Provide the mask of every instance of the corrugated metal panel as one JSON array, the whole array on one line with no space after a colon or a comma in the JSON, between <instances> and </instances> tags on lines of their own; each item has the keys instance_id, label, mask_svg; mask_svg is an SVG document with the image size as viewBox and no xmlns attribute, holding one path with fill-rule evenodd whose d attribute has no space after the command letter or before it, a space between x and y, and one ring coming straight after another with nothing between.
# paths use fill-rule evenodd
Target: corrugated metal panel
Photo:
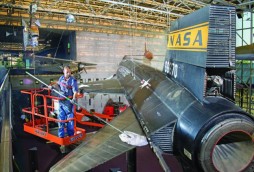
<instances>
[{"instance_id":1,"label":"corrugated metal panel","mask_svg":"<svg viewBox=\"0 0 254 172\"><path fill-rule=\"evenodd\" d=\"M209 36L207 52L207 57L206 66L209 67L213 67L217 68L224 67L234 67L235 65L235 41L236 37L235 32L235 27L236 23L235 18L235 12L234 7L227 7L227 9L224 8L226 7L215 6L211 6L210 8L209 23ZM228 10L227 14L224 10Z\"/></svg>"},{"instance_id":2,"label":"corrugated metal panel","mask_svg":"<svg viewBox=\"0 0 254 172\"><path fill-rule=\"evenodd\" d=\"M174 129L174 125L171 124L167 126L162 128L152 135L151 136L151 137L153 141L163 152L172 153L173 153L173 139Z\"/></svg>"}]
</instances>

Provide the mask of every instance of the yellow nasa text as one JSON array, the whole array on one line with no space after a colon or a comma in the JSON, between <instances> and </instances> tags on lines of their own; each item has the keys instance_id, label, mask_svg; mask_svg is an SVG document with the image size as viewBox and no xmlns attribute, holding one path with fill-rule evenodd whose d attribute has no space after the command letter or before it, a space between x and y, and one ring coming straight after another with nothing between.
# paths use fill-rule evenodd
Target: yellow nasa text
<instances>
[{"instance_id":1,"label":"yellow nasa text","mask_svg":"<svg viewBox=\"0 0 254 172\"><path fill-rule=\"evenodd\" d=\"M169 33L168 38L168 47L169 49L195 51L206 51L208 39L208 22L207 22L205 23L204 23L196 25L178 30L174 31Z\"/></svg>"}]
</instances>

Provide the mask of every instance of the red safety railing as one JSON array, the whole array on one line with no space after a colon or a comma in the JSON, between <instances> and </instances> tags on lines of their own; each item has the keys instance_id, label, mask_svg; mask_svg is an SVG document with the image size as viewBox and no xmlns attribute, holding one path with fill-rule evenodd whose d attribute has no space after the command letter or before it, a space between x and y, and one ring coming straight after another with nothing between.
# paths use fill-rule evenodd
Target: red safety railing
<instances>
[{"instance_id":1,"label":"red safety railing","mask_svg":"<svg viewBox=\"0 0 254 172\"><path fill-rule=\"evenodd\" d=\"M49 95L51 94L50 90L46 89L33 89L29 90L23 90L21 91L22 93L30 95L30 107L22 108L22 112L29 114L29 118L28 122L24 123L24 131L45 139L58 144L61 145L69 145L76 142L84 139L86 135L85 129L80 128L76 126L76 118L74 118L66 120L60 120L49 116L49 113L54 111L54 101L52 100L61 100L61 98ZM61 122L65 123L71 120L75 121L74 122L74 135L72 136L67 136L63 138L58 137L58 127L54 127L50 127L50 122L54 126L59 122Z\"/></svg>"}]
</instances>

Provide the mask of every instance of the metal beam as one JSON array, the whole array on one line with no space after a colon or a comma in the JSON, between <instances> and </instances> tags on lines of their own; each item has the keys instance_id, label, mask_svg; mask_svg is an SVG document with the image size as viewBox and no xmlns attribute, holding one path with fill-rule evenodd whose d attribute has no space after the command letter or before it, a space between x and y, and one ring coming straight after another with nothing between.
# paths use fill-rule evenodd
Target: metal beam
<instances>
[{"instance_id":1,"label":"metal beam","mask_svg":"<svg viewBox=\"0 0 254 172\"><path fill-rule=\"evenodd\" d=\"M250 2L245 2L238 4L239 6L248 5L254 4L254 1L248 1Z\"/></svg>"},{"instance_id":2,"label":"metal beam","mask_svg":"<svg viewBox=\"0 0 254 172\"><path fill-rule=\"evenodd\" d=\"M114 4L121 5L129 7L132 7L140 9L146 11L150 11L159 13L164 14L170 15L174 15L178 17L182 17L184 15L179 14L166 11L156 9L152 8L145 7L131 4L129 4L117 1L107 0L100 0L100 1Z\"/></svg>"}]
</instances>

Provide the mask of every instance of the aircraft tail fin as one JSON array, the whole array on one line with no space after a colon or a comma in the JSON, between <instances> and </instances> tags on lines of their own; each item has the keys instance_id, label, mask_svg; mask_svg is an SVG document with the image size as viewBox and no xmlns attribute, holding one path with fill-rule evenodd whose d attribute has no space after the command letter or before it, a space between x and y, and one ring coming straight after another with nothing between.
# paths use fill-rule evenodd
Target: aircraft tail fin
<instances>
[{"instance_id":1,"label":"aircraft tail fin","mask_svg":"<svg viewBox=\"0 0 254 172\"><path fill-rule=\"evenodd\" d=\"M172 23L168 37L167 51L163 70L167 75L169 77L173 78L189 90L201 101L202 101L205 96L214 95L221 95L234 100L235 86L235 76L234 72L235 62L235 38L236 40L235 29L236 21L235 17L236 13L234 7L216 6L210 5L184 17ZM218 84L217 78L223 81L222 84Z\"/></svg>"}]
</instances>

